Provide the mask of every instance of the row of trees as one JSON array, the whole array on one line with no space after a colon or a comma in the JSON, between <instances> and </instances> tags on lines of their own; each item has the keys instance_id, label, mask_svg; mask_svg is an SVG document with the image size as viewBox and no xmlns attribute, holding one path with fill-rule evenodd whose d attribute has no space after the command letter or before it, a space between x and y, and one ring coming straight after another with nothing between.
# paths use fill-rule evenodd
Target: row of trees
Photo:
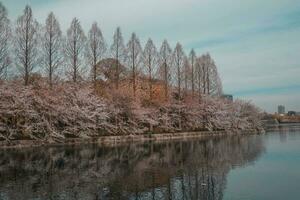
<instances>
[{"instance_id":1,"label":"row of trees","mask_svg":"<svg viewBox=\"0 0 300 200\"><path fill-rule=\"evenodd\" d=\"M0 79L16 77L17 81L0 81L0 140L12 141L18 139L31 139L51 142L56 141L63 141L67 138L78 138L97 137L105 135L124 135L165 132L179 132L184 131L257 129L261 127L259 109L249 103L240 101L230 102L212 96L222 94L222 84L214 61L209 54L198 56L194 50L187 55L179 42L172 51L167 39L163 41L160 48L156 47L153 41L149 38L143 48L137 35L133 33L126 45L119 27L115 30L112 43L108 46L97 23L93 24L86 36L78 19L74 18L65 36L62 32L58 21L53 13L49 14L44 25L40 25L34 18L30 7L26 6L23 13L12 26L8 18L6 9L0 3ZM23 80L26 87L20 87Z\"/></svg>"},{"instance_id":2,"label":"row of trees","mask_svg":"<svg viewBox=\"0 0 300 200\"><path fill-rule=\"evenodd\" d=\"M164 88L164 94L165 98L169 97L171 88L175 90L177 95L180 97L189 92L194 96L197 94L220 94L222 91L222 86L215 63L208 53L198 57L193 49L187 57L181 44L177 43L175 49L172 51L168 41L164 40L159 50L156 47L153 41L150 38L143 49L140 42L136 34L133 32L126 46L119 26L115 31L112 44L109 49L103 37L101 30L95 22L86 36L78 19L74 17L65 37L63 34L58 21L53 13L49 14L44 25L40 25L33 17L32 9L28 6L24 9L24 13L18 18L13 28L11 28L5 7L0 3L0 78L7 77L8 68L12 68L13 62L17 68L19 73L24 80L25 85L30 84L30 78L33 73L38 71L43 73L47 77L50 87L55 83L57 78L67 78L74 82L78 82L89 77L96 86L98 80L102 77L99 71L98 63L105 58L111 58L116 61L111 70L113 71L113 84L115 89L119 89L122 73L122 66L126 67L126 79L130 81L130 87L135 98L139 83L138 79L142 79L147 82L150 100L153 95L153 82L159 80Z\"/></svg>"}]
</instances>

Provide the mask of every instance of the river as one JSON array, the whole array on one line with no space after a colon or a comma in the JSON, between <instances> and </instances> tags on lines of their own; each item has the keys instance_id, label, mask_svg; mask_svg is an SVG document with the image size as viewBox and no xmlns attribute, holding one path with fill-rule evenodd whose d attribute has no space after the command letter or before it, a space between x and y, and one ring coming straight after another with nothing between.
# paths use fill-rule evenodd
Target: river
<instances>
[{"instance_id":1,"label":"river","mask_svg":"<svg viewBox=\"0 0 300 200\"><path fill-rule=\"evenodd\" d=\"M195 139L184 141L155 142L139 143L114 146L100 146L96 144L68 146L55 146L47 147L0 150L0 200L69 200L81 199L85 200L110 199L166 199L191 200L195 199L208 200L287 200L300 199L300 125L294 125L270 129L266 135L227 136Z\"/></svg>"}]
</instances>

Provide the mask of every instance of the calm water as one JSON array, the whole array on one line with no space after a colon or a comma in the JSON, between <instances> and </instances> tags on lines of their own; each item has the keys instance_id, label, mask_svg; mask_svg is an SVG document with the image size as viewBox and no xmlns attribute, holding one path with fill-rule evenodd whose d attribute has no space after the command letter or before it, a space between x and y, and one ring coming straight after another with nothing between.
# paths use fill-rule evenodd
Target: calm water
<instances>
[{"instance_id":1,"label":"calm water","mask_svg":"<svg viewBox=\"0 0 300 200\"><path fill-rule=\"evenodd\" d=\"M65 200L82 199L86 200L109 199L196 199L213 200L217 199L236 200L295 200L300 199L300 125L292 127L283 127L279 129L274 129L266 135L259 135L215 138L177 142L134 144L115 147L103 147L96 145L90 145L59 147L37 148L17 150L0 150L0 200L7 200Z\"/></svg>"}]
</instances>

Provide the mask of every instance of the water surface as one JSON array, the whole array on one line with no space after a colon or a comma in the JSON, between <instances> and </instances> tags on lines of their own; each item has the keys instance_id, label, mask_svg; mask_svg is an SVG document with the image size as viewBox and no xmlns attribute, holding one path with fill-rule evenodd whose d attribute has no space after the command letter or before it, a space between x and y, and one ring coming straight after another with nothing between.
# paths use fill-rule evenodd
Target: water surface
<instances>
[{"instance_id":1,"label":"water surface","mask_svg":"<svg viewBox=\"0 0 300 200\"><path fill-rule=\"evenodd\" d=\"M0 150L0 200L65 200L82 199L86 200L109 199L190 199L219 200L223 199L230 200L265 200L300 199L300 126L295 125L272 129L268 134L200 139L195 139L187 141L174 141L157 143L149 142L142 144L132 144L116 146L100 146L95 144L91 145L48 147L44 148L35 148Z\"/></svg>"}]
</instances>

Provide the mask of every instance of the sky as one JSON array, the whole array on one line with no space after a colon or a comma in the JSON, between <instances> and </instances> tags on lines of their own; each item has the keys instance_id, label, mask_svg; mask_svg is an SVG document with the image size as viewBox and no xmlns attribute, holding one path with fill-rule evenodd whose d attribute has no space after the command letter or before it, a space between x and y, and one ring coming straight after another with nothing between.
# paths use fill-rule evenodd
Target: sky
<instances>
[{"instance_id":1,"label":"sky","mask_svg":"<svg viewBox=\"0 0 300 200\"><path fill-rule=\"evenodd\" d=\"M31 6L35 17L40 23L44 23L48 13L52 10L59 20L62 28L65 32L74 16L78 18L87 33L92 23L96 21L101 28L107 43L111 42L113 33L116 27L120 26L126 40L133 31L140 37L143 45L150 36L158 47L166 37L173 48L177 41L181 42L187 53L194 47L198 55L209 52L216 62L223 83L224 93L233 94L237 98L251 101L264 110L270 112L275 112L278 105L285 105L287 110L293 110L300 111L300 0L245 0L241 1L233 0L83 0L1 0L8 10L11 20L15 21L27 4Z\"/></svg>"}]
</instances>

